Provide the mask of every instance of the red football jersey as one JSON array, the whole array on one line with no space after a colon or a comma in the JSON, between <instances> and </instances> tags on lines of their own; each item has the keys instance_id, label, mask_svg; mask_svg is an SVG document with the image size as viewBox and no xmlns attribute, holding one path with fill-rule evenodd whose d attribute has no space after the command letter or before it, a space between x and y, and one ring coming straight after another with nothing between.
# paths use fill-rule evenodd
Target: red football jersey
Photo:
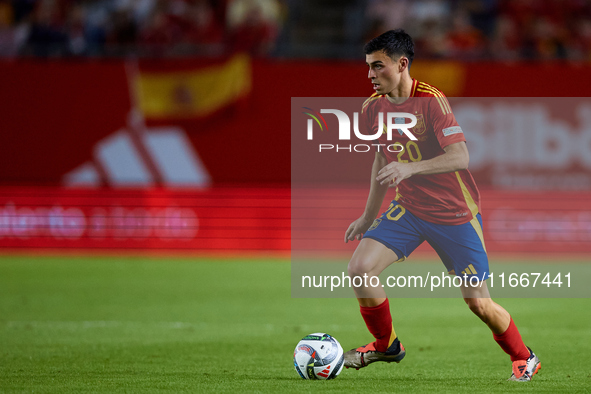
<instances>
[{"instance_id":1,"label":"red football jersey","mask_svg":"<svg viewBox=\"0 0 591 394\"><path fill-rule=\"evenodd\" d=\"M364 102L362 112L360 125L366 127L365 134L375 134L380 130L384 130L379 139L380 149L385 155L388 161L409 162L427 160L445 153L443 148L454 143L465 141L464 135L453 114L448 101L443 93L435 87L413 79L411 97L399 105L392 103L387 96L375 94ZM467 169L448 173L425 175L415 175L402 181L398 186L395 200L417 217L430 222L449 225L462 224L471 221L480 210L480 195L471 173ZM388 112L410 113L416 116L417 124L409 131L419 140L413 141L400 130L393 129L391 140L387 140L386 125ZM411 119L401 120L393 123L409 123ZM380 124L379 112L384 113ZM390 150L386 149L390 145Z\"/></svg>"}]
</instances>

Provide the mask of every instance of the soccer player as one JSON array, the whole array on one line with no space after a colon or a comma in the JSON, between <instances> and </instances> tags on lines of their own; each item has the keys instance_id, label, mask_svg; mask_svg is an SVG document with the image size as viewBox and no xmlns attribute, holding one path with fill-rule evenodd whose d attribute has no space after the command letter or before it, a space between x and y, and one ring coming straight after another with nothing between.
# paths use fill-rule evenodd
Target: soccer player
<instances>
[{"instance_id":1,"label":"soccer player","mask_svg":"<svg viewBox=\"0 0 591 394\"><path fill-rule=\"evenodd\" d=\"M375 92L362 106L360 126L365 122L365 134L375 134L379 130L385 130L378 142L394 147L377 151L372 167L370 191L363 215L349 225L345 235L345 241L361 240L348 265L349 276L377 276L390 264L403 261L424 241L428 242L438 254L450 274L470 278L474 276L483 281L488 278L488 259L483 240L479 192L468 168L469 157L464 135L453 114L447 99L439 89L411 78L409 72L414 56L414 45L411 37L401 29L389 31L369 41L364 48L371 82ZM491 299L485 282L473 289L467 281L461 289L464 300L468 306L492 331L494 339L512 360L512 374L509 380L529 381L541 366L538 358L523 342L520 334L509 313ZM359 369L377 361L399 362L405 357L405 351L394 330L388 301L383 287L354 287L363 319L376 341L345 353L345 366ZM380 123L379 112L411 113L417 117L417 124L410 131L418 140L414 141L401 131L392 133L392 140L388 141L384 123ZM389 187L396 187L396 196L387 210L376 220L378 212ZM398 119L396 123L409 123Z\"/></svg>"}]
</instances>

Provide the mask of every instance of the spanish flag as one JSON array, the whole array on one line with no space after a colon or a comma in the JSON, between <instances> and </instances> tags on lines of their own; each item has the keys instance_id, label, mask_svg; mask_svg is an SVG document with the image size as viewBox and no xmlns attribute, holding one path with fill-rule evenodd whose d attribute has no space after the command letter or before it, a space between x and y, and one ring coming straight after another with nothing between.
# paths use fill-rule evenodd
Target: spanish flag
<instances>
[{"instance_id":1,"label":"spanish flag","mask_svg":"<svg viewBox=\"0 0 591 394\"><path fill-rule=\"evenodd\" d=\"M198 61L173 63L141 65L129 74L130 84L133 90L137 107L141 110L145 118L154 120L199 118L206 117L248 95L251 89L252 75L250 58L242 53L231 58L214 62L210 61L205 65Z\"/></svg>"}]
</instances>

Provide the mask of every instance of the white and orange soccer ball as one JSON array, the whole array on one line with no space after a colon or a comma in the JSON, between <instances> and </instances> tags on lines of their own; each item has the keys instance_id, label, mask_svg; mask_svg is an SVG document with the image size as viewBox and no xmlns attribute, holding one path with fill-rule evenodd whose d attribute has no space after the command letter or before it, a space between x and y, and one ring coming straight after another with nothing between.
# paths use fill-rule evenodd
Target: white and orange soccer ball
<instances>
[{"instance_id":1,"label":"white and orange soccer ball","mask_svg":"<svg viewBox=\"0 0 591 394\"><path fill-rule=\"evenodd\" d=\"M314 333L306 336L297 344L294 353L294 366L299 375L304 379L309 379L313 380L318 379L323 380L327 380L336 378L342 370L344 362L344 355L342 347L336 339L330 335L325 333Z\"/></svg>"}]
</instances>

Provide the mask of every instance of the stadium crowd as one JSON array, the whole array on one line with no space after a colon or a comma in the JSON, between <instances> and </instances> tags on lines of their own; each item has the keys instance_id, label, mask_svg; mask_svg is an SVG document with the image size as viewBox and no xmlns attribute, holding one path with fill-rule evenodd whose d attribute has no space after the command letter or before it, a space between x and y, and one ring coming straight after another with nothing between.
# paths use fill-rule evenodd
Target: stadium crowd
<instances>
[{"instance_id":1,"label":"stadium crowd","mask_svg":"<svg viewBox=\"0 0 591 394\"><path fill-rule=\"evenodd\" d=\"M297 7L315 7L316 2L300 0L0 0L0 57L28 56L49 57L78 56L154 56L213 55L235 51L247 51L257 55L289 54L289 44L298 37L281 31L297 27L297 23L284 23L291 18L297 20ZM520 60L566 59L591 62L591 0L346 0L338 2L320 2L336 8L342 7L344 16L346 7L353 5L365 11L343 18L343 24L328 27L345 31L352 18L357 18L363 29L357 40L360 44L388 29L405 28L416 40L417 46L423 57L438 58Z\"/></svg>"},{"instance_id":2,"label":"stadium crowd","mask_svg":"<svg viewBox=\"0 0 591 394\"><path fill-rule=\"evenodd\" d=\"M568 59L584 61L591 61L591 1L587 0L464 0L450 1L428 0L413 1L407 0L371 0L368 10L368 14L371 27L367 39L387 30L398 27L405 28L412 36L417 38L417 46L422 54L431 57L470 59L536 60L553 59ZM401 10L397 13L387 12L393 9Z\"/></svg>"},{"instance_id":3,"label":"stadium crowd","mask_svg":"<svg viewBox=\"0 0 591 394\"><path fill-rule=\"evenodd\" d=\"M255 54L263 54L269 51L277 33L281 2L273 0L55 0L0 0L0 57L20 56L58 57L65 56L123 56L128 55L151 56L171 56L187 54L215 55L229 50L249 51Z\"/></svg>"}]
</instances>

